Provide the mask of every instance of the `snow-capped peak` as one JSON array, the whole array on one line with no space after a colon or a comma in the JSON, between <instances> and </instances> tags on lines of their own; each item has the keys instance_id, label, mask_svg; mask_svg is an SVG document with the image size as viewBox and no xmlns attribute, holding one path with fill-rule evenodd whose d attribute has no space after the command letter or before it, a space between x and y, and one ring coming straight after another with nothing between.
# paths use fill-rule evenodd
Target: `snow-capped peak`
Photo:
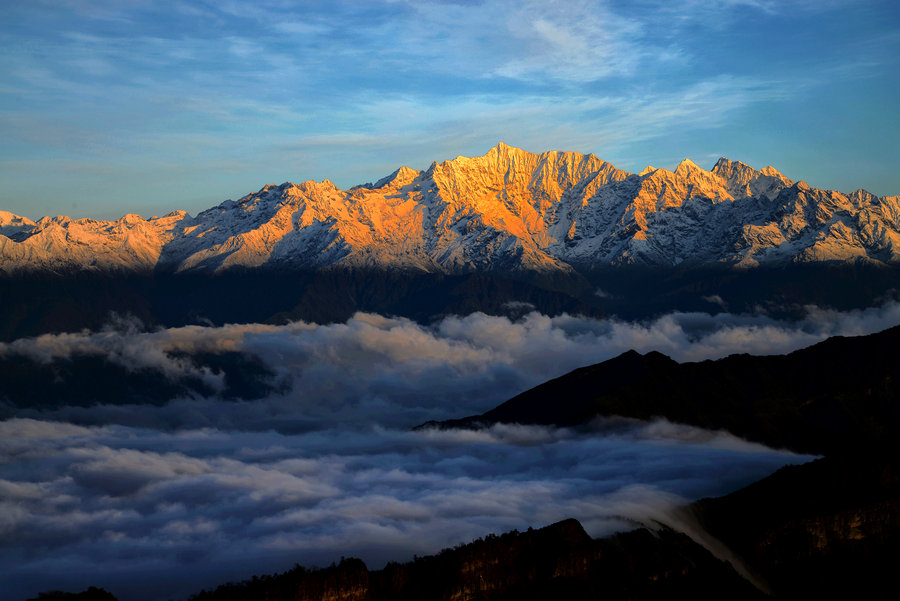
<instances>
[{"instance_id":1,"label":"snow-capped peak","mask_svg":"<svg viewBox=\"0 0 900 601\"><path fill-rule=\"evenodd\" d=\"M0 271L58 269L217 271L238 267L271 267L303 269L337 266L452 272L480 270L570 271L575 268L634 263L657 265L724 263L745 267L767 262L837 260L900 262L900 197L878 198L861 190L848 195L813 189L803 182L794 183L771 166L761 170L721 157L710 171L685 158L674 171L649 167L636 174L625 172L591 154L553 151L532 153L500 142L483 155L435 162L424 172L404 166L373 184L341 190L328 180L269 185L236 201L227 201L194 217L182 211L148 219L130 213L115 221L45 217L37 222L0 211Z\"/></svg>"},{"instance_id":2,"label":"snow-capped peak","mask_svg":"<svg viewBox=\"0 0 900 601\"><path fill-rule=\"evenodd\" d=\"M790 186L794 183L770 165L762 170L757 170L739 161L732 161L726 158L720 158L711 172L723 179L725 185L731 195L736 198L751 196L764 196L770 200L775 198L781 189Z\"/></svg>"},{"instance_id":3,"label":"snow-capped peak","mask_svg":"<svg viewBox=\"0 0 900 601\"><path fill-rule=\"evenodd\" d=\"M401 167L389 175L377 181L372 187L374 190L388 186L392 188L399 188L410 183L421 174L421 172L402 165Z\"/></svg>"},{"instance_id":4,"label":"snow-capped peak","mask_svg":"<svg viewBox=\"0 0 900 601\"><path fill-rule=\"evenodd\" d=\"M679 164L676 169L675 174L682 176L687 176L692 173L698 171L704 171L698 166L689 158L684 158Z\"/></svg>"}]
</instances>

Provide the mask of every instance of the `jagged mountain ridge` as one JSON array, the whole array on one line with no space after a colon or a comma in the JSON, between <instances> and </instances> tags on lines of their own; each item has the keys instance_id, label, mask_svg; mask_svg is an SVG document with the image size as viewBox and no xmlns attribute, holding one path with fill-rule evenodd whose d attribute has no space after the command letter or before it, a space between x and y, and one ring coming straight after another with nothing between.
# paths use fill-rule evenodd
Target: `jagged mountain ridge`
<instances>
[{"instance_id":1,"label":"jagged mountain ridge","mask_svg":"<svg viewBox=\"0 0 900 601\"><path fill-rule=\"evenodd\" d=\"M815 189L789 179L770 166L760 170L722 157L709 172L686 159L673 171L649 167L637 175L621 170L591 154L553 151L535 154L500 143L479 158L458 157L419 171L403 167L377 182L340 190L329 181L269 185L236 201L228 200L193 217L182 211L148 219L130 213L115 221L45 217L37 221L0 211L0 272L80 270L206 272L258 267L316 269L332 266L399 269L417 272L462 273L476 271L569 272L586 268L625 265L729 265L743 267L789 263L827 262L900 263L900 196L878 197L860 189L850 194Z\"/></svg>"}]
</instances>

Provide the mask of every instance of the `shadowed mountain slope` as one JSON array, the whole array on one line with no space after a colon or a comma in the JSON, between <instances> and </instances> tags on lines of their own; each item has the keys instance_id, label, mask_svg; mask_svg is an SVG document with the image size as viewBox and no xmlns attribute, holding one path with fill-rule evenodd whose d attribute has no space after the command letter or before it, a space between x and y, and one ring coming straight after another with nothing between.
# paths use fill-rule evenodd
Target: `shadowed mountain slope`
<instances>
[{"instance_id":1,"label":"shadowed mountain slope","mask_svg":"<svg viewBox=\"0 0 900 601\"><path fill-rule=\"evenodd\" d=\"M652 352L642 355L632 350L608 361L579 369L527 391L481 415L426 426L469 427L500 422L570 426L588 423L597 416L622 416L643 419L658 417L710 429L724 429L742 437L772 446L803 452L828 453L891 443L900 430L900 326L869 336L831 338L813 346L782 356L733 355L719 360L680 364L660 353Z\"/></svg>"},{"instance_id":2,"label":"shadowed mountain slope","mask_svg":"<svg viewBox=\"0 0 900 601\"><path fill-rule=\"evenodd\" d=\"M47 276L0 278L0 342L52 332L99 330L110 322L112 315L137 317L146 327L176 327L184 325L222 325L226 323L283 323L293 320L321 323L344 322L358 311L404 316L425 323L449 314L467 314L476 311L516 318L529 308L553 315L565 312L600 317L606 314L590 294L579 294L590 286L571 279L574 290L560 291L551 283L522 280L489 273L458 274L406 274L395 272L338 269L315 272L230 272L222 275L170 274L112 276L108 274L72 274L63 277Z\"/></svg>"},{"instance_id":3,"label":"shadowed mountain slope","mask_svg":"<svg viewBox=\"0 0 900 601\"><path fill-rule=\"evenodd\" d=\"M900 540L900 466L897 452L824 458L808 464L785 467L769 477L722 498L701 500L691 508L707 531L727 545L762 580L782 599L826 598L894 599L896 595L896 561Z\"/></svg>"},{"instance_id":4,"label":"shadowed mountain slope","mask_svg":"<svg viewBox=\"0 0 900 601\"><path fill-rule=\"evenodd\" d=\"M605 362L577 370L525 392L482 415L425 427L472 427L499 422L510 422L572 426L587 424L598 416L658 417L711 429L724 429L751 440L803 452L826 453L824 458L807 464L783 468L771 476L725 497L694 503L689 510L710 535L722 541L777 598L852 598L887 599L895 597L895 559L900 537L900 326L869 336L834 338L787 355L763 357L737 355L714 361L680 364L657 352L642 355L632 351Z\"/></svg>"},{"instance_id":5,"label":"shadowed mountain slope","mask_svg":"<svg viewBox=\"0 0 900 601\"><path fill-rule=\"evenodd\" d=\"M601 599L670 599L675 598L720 599L724 595L732 599L760 599L764 596L731 568L685 536L665 528L654 534L644 529L595 540L590 538L576 520L566 520L541 529L494 535L403 564L390 563L383 570L369 571L360 560L342 560L340 564L323 570L308 570L299 567L285 573L221 587L194 595L192 601L248 601L262 599L272 601L337 599L366 601L463 600L501 601L562 599L591 601Z\"/></svg>"}]
</instances>

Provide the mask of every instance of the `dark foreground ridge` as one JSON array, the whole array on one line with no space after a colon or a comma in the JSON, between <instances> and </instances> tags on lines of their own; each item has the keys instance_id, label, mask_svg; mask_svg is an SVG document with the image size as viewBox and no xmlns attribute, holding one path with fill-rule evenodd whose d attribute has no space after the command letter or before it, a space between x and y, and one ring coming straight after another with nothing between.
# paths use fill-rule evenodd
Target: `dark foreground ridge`
<instances>
[{"instance_id":1,"label":"dark foreground ridge","mask_svg":"<svg viewBox=\"0 0 900 601\"><path fill-rule=\"evenodd\" d=\"M699 501L690 507L705 530L724 543L778 599L892 599L896 597L896 564L900 540L900 456L871 454L864 456L827 457L804 465L785 467L769 477L724 497Z\"/></svg>"},{"instance_id":2,"label":"dark foreground ridge","mask_svg":"<svg viewBox=\"0 0 900 601\"><path fill-rule=\"evenodd\" d=\"M734 434L772 447L817 454L853 453L892 444L900 431L900 326L873 335L856 337L835 337L787 355L773 356L734 355L719 360L680 364L657 351L642 355L632 350L602 363L582 368L524 392L484 414L443 422L431 422L420 427L477 427L498 423L511 423L568 426L587 424L599 416L621 416L647 420L657 417L710 429L724 429Z\"/></svg>"},{"instance_id":3,"label":"dark foreground ridge","mask_svg":"<svg viewBox=\"0 0 900 601\"><path fill-rule=\"evenodd\" d=\"M262 599L273 601L334 599L368 601L399 601L424 599L447 600L463 599L496 601L565 599L569 600L693 598L700 599L757 599L763 596L727 564L717 559L686 536L665 528L656 533L643 529L598 540L591 539L576 520L566 520L541 529L495 535L404 564L393 563L378 571L369 571L361 560L348 559L328 569L311 571L299 567L282 574L224 586L194 596L191 601L247 601Z\"/></svg>"},{"instance_id":4,"label":"dark foreground ridge","mask_svg":"<svg viewBox=\"0 0 900 601\"><path fill-rule=\"evenodd\" d=\"M783 468L771 476L723 498L701 500L689 508L704 530L723 543L777 599L846 598L887 599L896 596L895 566L900 535L900 326L869 336L834 338L784 356L757 357L739 354L716 361L680 364L657 352L642 355L632 351L605 362L577 370L525 392L484 414L459 420L426 424L421 427L480 427L500 422L565 426L587 425L599 416L623 416L647 420L656 417L711 429L723 429L770 446L826 456L808 464Z\"/></svg>"}]
</instances>

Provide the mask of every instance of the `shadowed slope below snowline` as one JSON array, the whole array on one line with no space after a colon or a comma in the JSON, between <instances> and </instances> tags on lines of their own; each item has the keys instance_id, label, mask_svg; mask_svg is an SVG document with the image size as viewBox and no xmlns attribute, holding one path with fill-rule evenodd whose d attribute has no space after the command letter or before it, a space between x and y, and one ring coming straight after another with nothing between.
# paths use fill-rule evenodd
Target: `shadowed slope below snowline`
<instances>
[{"instance_id":1,"label":"shadowed slope below snowline","mask_svg":"<svg viewBox=\"0 0 900 601\"><path fill-rule=\"evenodd\" d=\"M221 325L228 323L281 323L297 320L319 323L344 322L358 311L404 316L425 324L448 314L466 315L475 311L516 317L531 308L553 316L564 312L601 317L605 313L597 299L585 291L591 288L580 278L553 279L549 284L545 280L522 279L487 273L453 275L439 274L408 274L390 271L333 269L316 272L276 272L234 271L219 275L185 274L126 275L92 274L47 275L0 278L0 341L47 333L100 329L110 322L111 314L136 317L146 326ZM567 283L569 290L560 290Z\"/></svg>"},{"instance_id":2,"label":"shadowed slope below snowline","mask_svg":"<svg viewBox=\"0 0 900 601\"><path fill-rule=\"evenodd\" d=\"M805 265L737 271L723 268L693 270L622 267L577 274L507 274L489 273L449 274L413 273L368 269L326 269L315 272L234 270L219 274L136 274L74 273L63 275L37 274L0 277L0 341L55 332L97 330L108 324L112 313L137 317L145 326L222 325L226 323L282 323L295 320L319 323L343 322L359 311L407 317L426 324L451 314L465 315L476 311L515 318L532 309L547 315L572 314L592 317L615 316L630 320L643 320L674 311L764 314L776 319L803 319L811 305L844 311L877 306L897 297L900 286L900 267Z\"/></svg>"}]
</instances>

